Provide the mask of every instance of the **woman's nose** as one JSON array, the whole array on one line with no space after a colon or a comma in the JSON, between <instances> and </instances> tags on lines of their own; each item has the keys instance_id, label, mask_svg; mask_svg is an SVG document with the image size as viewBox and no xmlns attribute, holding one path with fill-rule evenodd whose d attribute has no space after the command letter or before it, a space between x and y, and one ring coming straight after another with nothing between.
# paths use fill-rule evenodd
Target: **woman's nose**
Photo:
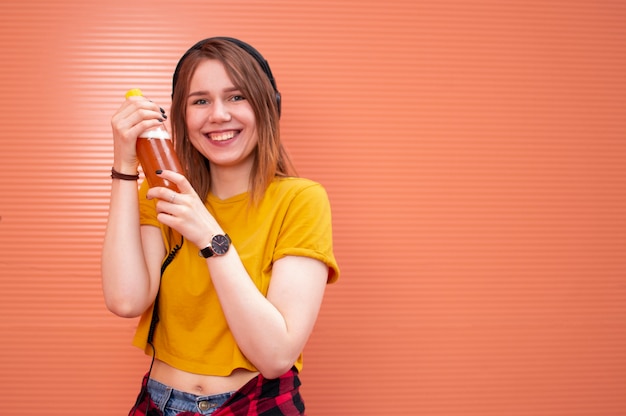
<instances>
[{"instance_id":1,"label":"woman's nose","mask_svg":"<svg viewBox=\"0 0 626 416\"><path fill-rule=\"evenodd\" d=\"M225 103L220 100L215 100L212 105L210 111L209 117L210 121L214 123L218 123L228 121L232 118L231 117L228 107Z\"/></svg>"}]
</instances>

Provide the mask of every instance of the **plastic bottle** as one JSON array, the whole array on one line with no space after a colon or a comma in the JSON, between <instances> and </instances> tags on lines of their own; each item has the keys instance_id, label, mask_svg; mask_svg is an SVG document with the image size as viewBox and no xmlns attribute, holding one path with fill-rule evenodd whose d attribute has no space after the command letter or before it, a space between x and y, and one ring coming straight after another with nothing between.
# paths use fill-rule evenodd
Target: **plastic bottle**
<instances>
[{"instance_id":1,"label":"plastic bottle","mask_svg":"<svg viewBox=\"0 0 626 416\"><path fill-rule=\"evenodd\" d=\"M150 187L164 186L177 192L180 192L175 184L158 176L155 170L171 170L183 174L183 170L174 149L173 142L170 135L163 124L149 129L139 135L136 146L137 155L146 179ZM133 96L143 96L141 90L137 89L131 89L126 94L126 98Z\"/></svg>"}]
</instances>

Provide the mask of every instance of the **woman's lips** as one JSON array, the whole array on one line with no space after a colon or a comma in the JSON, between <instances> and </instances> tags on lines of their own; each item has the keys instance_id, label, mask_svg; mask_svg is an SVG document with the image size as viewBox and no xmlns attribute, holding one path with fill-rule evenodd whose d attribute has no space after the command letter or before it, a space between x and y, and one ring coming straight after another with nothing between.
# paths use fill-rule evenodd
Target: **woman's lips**
<instances>
[{"instance_id":1,"label":"woman's lips","mask_svg":"<svg viewBox=\"0 0 626 416\"><path fill-rule=\"evenodd\" d=\"M234 131L219 132L211 133L207 134L207 136L210 140L219 142L224 141L226 141L232 139L238 132L239 131Z\"/></svg>"}]
</instances>

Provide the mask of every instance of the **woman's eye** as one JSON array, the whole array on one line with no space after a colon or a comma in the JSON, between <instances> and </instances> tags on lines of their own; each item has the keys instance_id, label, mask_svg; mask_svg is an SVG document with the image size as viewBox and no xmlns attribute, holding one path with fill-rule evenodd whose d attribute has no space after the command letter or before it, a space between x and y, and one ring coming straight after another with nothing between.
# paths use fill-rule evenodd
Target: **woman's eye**
<instances>
[{"instance_id":1,"label":"woman's eye","mask_svg":"<svg viewBox=\"0 0 626 416\"><path fill-rule=\"evenodd\" d=\"M199 99L195 101L194 100L193 104L198 105L202 105L207 103L207 100L203 99Z\"/></svg>"},{"instance_id":2,"label":"woman's eye","mask_svg":"<svg viewBox=\"0 0 626 416\"><path fill-rule=\"evenodd\" d=\"M245 97L241 95L236 95L231 98L233 102L234 101L240 101L245 100Z\"/></svg>"}]
</instances>

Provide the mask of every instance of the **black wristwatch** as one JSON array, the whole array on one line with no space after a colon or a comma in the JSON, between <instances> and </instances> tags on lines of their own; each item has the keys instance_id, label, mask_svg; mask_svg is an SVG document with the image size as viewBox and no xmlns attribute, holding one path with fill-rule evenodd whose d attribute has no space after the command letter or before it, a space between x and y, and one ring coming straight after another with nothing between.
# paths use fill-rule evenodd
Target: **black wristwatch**
<instances>
[{"instance_id":1,"label":"black wristwatch","mask_svg":"<svg viewBox=\"0 0 626 416\"><path fill-rule=\"evenodd\" d=\"M214 255L219 256L226 254L228 252L231 242L231 238L226 234L222 235L218 234L212 237L210 244L206 247L200 250L198 254L202 257L207 258L214 256Z\"/></svg>"}]
</instances>

